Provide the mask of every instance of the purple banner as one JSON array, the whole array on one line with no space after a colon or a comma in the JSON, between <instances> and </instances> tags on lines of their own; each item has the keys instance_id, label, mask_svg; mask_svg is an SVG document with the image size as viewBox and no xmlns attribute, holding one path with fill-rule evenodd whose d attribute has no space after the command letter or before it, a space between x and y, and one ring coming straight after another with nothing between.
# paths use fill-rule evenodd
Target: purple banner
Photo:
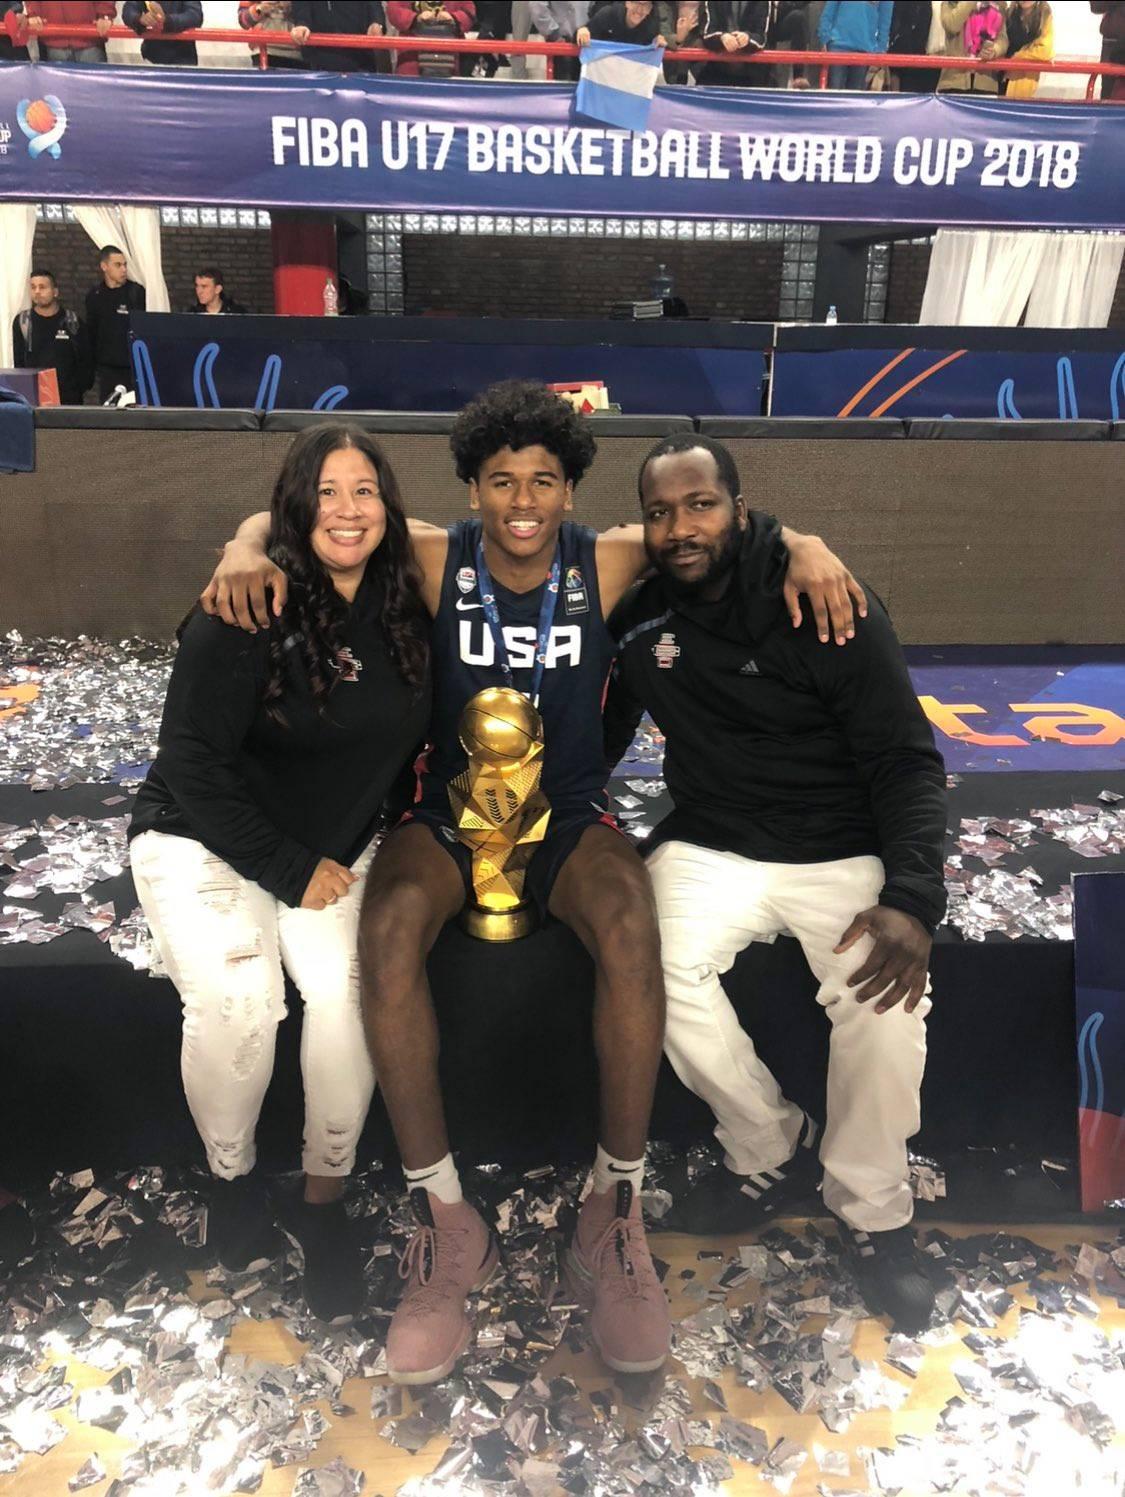
<instances>
[{"instance_id":1,"label":"purple banner","mask_svg":"<svg viewBox=\"0 0 1125 1497\"><path fill-rule=\"evenodd\" d=\"M1116 229L1125 224L1125 110L1108 105L1024 103L963 97L667 87L657 89L647 131L636 133L586 122L573 114L574 87L313 74L16 64L0 69L0 199L98 200L516 214L1006 225Z\"/></svg>"}]
</instances>

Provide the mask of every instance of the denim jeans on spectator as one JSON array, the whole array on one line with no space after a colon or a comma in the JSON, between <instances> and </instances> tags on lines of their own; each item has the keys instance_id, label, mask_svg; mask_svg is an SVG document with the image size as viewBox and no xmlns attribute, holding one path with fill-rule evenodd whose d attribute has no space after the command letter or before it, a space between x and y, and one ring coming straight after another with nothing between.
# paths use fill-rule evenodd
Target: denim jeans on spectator
<instances>
[{"instance_id":1,"label":"denim jeans on spectator","mask_svg":"<svg viewBox=\"0 0 1125 1497\"><path fill-rule=\"evenodd\" d=\"M40 52L43 60L51 62L78 62L82 63L97 62L105 63L106 59L104 46L97 44L79 47L64 47L46 46L40 42Z\"/></svg>"},{"instance_id":2,"label":"denim jeans on spectator","mask_svg":"<svg viewBox=\"0 0 1125 1497\"><path fill-rule=\"evenodd\" d=\"M865 90L868 69L866 65L836 65L829 68L828 85L829 89L842 89Z\"/></svg>"}]
</instances>

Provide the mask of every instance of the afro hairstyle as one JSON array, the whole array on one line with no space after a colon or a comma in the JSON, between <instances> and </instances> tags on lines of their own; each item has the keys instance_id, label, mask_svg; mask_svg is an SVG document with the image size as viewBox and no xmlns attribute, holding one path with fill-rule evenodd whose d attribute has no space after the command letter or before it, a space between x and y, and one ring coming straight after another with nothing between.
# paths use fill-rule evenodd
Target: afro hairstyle
<instances>
[{"instance_id":1,"label":"afro hairstyle","mask_svg":"<svg viewBox=\"0 0 1125 1497\"><path fill-rule=\"evenodd\" d=\"M460 412L452 427L450 443L458 476L465 483L476 481L484 462L506 447L516 451L538 444L558 458L567 480L576 485L588 470L596 451L596 444L586 419L569 404L541 383L525 380L509 380L492 385Z\"/></svg>"}]
</instances>

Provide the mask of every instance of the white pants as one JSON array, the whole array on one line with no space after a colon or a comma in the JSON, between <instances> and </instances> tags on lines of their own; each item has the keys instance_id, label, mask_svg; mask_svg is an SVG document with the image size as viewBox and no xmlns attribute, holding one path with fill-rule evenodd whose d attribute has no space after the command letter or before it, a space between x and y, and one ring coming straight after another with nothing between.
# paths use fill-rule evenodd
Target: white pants
<instances>
[{"instance_id":1,"label":"white pants","mask_svg":"<svg viewBox=\"0 0 1125 1497\"><path fill-rule=\"evenodd\" d=\"M300 1048L305 1098L303 1169L312 1176L345 1176L353 1170L356 1148L374 1089L374 1076L365 1041L360 1006L357 943L359 913L365 874L376 847L373 842L352 868L359 876L343 899L322 911L292 909L243 876L194 840L147 831L130 845L133 880L163 963L183 1002L182 1076L188 1103L214 1174L228 1180L248 1173L255 1166L255 1128L273 1069L276 1029L285 1014L283 965L302 994L305 1009Z\"/></svg>"},{"instance_id":2,"label":"white pants","mask_svg":"<svg viewBox=\"0 0 1125 1497\"><path fill-rule=\"evenodd\" d=\"M719 980L747 944L795 935L820 986L817 997L831 1021L826 1124L820 1153L825 1205L857 1230L878 1231L902 1226L913 1217L905 1141L919 1128L928 996L909 1014L901 1003L879 1015L874 1000L859 1004L846 980L864 962L873 944L867 935L840 956L833 951L855 914L877 903L884 880L883 864L874 856L811 864L764 863L682 842L661 845L647 861L657 900L667 995L666 1053L681 1080L712 1107L729 1169L751 1175L779 1166L793 1155L803 1122L802 1111L786 1099L740 1024Z\"/></svg>"}]
</instances>

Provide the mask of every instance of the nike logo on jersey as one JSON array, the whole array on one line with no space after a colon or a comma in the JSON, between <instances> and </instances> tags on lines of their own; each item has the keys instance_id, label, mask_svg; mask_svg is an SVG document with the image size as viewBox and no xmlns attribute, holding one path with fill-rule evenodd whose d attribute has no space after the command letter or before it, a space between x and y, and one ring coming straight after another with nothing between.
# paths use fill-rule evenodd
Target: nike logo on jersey
<instances>
[{"instance_id":1,"label":"nike logo on jersey","mask_svg":"<svg viewBox=\"0 0 1125 1497\"><path fill-rule=\"evenodd\" d=\"M462 612L476 610L482 608L481 602L468 602L463 599L459 598L456 601L456 607L457 611Z\"/></svg>"},{"instance_id":2,"label":"nike logo on jersey","mask_svg":"<svg viewBox=\"0 0 1125 1497\"><path fill-rule=\"evenodd\" d=\"M482 620L461 620L459 627L459 654L461 661L467 665L490 667L496 664L495 647L491 632ZM577 625L552 626L546 652L545 669L554 669L564 665L576 667L580 665L582 649L582 627ZM512 670L534 667L537 632L535 626L504 626L502 632Z\"/></svg>"}]
</instances>

